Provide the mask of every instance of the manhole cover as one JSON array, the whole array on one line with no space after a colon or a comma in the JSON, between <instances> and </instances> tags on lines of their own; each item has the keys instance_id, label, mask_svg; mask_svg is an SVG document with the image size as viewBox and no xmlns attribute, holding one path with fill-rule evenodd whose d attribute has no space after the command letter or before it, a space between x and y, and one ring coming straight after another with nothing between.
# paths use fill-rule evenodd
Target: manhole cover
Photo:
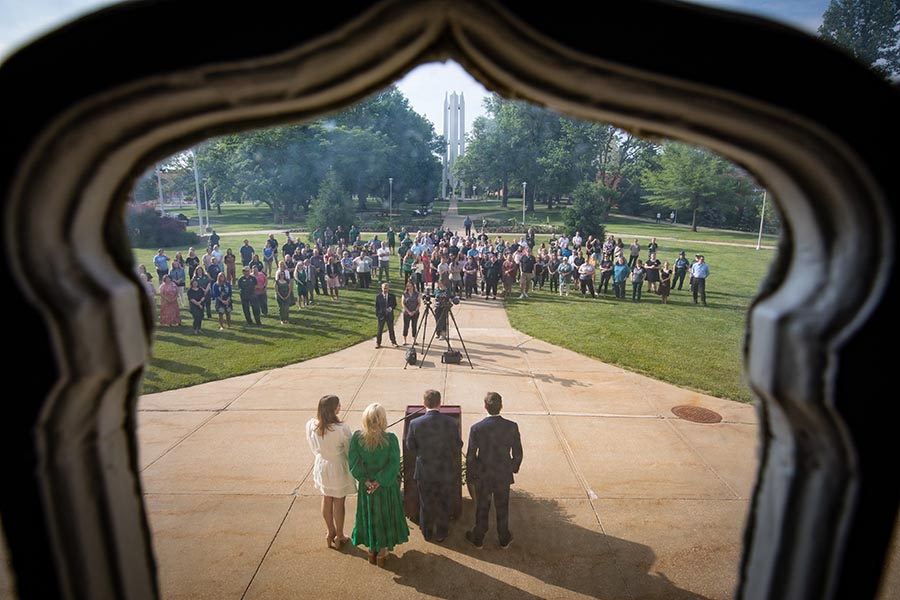
<instances>
[{"instance_id":1,"label":"manhole cover","mask_svg":"<svg viewBox=\"0 0 900 600\"><path fill-rule=\"evenodd\" d=\"M682 419L698 423L717 423L722 421L722 416L711 410L696 406L688 406L684 405L671 408L673 414Z\"/></svg>"}]
</instances>

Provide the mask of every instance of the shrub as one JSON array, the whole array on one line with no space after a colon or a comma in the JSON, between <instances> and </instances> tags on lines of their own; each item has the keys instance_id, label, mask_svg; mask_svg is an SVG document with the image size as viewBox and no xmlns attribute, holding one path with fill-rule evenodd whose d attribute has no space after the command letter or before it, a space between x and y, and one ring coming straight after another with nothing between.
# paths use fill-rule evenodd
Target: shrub
<instances>
[{"instance_id":1,"label":"shrub","mask_svg":"<svg viewBox=\"0 0 900 600\"><path fill-rule=\"evenodd\" d=\"M184 221L174 217L163 216L151 203L129 204L126 216L126 228L133 247L173 247L182 246L186 247L198 245L199 239L196 233L187 230Z\"/></svg>"}]
</instances>

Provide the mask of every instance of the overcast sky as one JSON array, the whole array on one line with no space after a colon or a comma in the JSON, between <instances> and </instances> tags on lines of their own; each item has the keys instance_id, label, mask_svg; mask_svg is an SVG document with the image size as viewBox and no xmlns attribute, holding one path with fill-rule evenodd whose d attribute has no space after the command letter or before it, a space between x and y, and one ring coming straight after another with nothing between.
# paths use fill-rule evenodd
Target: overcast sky
<instances>
[{"instance_id":1,"label":"overcast sky","mask_svg":"<svg viewBox=\"0 0 900 600\"><path fill-rule=\"evenodd\" d=\"M410 101L412 108L430 120L439 135L443 131L442 106L445 93L463 93L465 100L467 133L472 131L472 123L477 116L484 114L481 102L488 92L455 62L441 64L435 63L419 66L396 84ZM0 59L4 59L18 48L38 36L99 7L115 3L109 0L0 0ZM818 28L830 0L696 0L697 3L754 14L778 20L812 33Z\"/></svg>"}]
</instances>

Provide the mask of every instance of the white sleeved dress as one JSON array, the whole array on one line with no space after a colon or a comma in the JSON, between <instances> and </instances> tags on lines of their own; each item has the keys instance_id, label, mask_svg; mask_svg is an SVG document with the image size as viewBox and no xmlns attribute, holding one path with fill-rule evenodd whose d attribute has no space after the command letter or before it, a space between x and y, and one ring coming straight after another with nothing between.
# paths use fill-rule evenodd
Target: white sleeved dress
<instances>
[{"instance_id":1,"label":"white sleeved dress","mask_svg":"<svg viewBox=\"0 0 900 600\"><path fill-rule=\"evenodd\" d=\"M344 423L333 424L330 431L326 431L325 436L321 436L316 432L317 419L313 418L308 421L306 429L307 439L311 450L315 457L313 468L313 477L314 487L326 496L341 497L357 494L357 483L350 473L348 459L349 444L352 434L350 427Z\"/></svg>"}]
</instances>

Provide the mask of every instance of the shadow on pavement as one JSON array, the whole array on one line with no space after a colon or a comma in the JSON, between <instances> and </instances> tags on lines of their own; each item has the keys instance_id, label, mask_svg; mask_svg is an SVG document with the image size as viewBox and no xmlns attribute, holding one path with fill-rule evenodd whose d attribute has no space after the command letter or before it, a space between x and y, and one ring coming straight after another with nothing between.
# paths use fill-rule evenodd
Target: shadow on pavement
<instances>
[{"instance_id":1,"label":"shadow on pavement","mask_svg":"<svg viewBox=\"0 0 900 600\"><path fill-rule=\"evenodd\" d=\"M476 590L479 598L528 598L557 596L564 590L604 600L639 598L646 600L709 600L703 596L678 587L663 574L650 572L657 558L650 546L603 534L593 527L599 527L592 512L575 517L557 500L516 493L511 497L510 528L515 537L511 546L503 551L497 543L495 518L492 510L489 529L482 551L465 542L464 532L474 524L474 501L465 498L462 517L453 524L451 536L445 544L449 549L468 555L485 563L484 569L474 570L445 556L411 551L385 566L398 575L395 582L416 588L420 592L446 599L472 598ZM558 589L522 590L488 575L494 567L517 571ZM572 500L573 504L585 505L586 501ZM580 518L586 526L576 523L574 518Z\"/></svg>"}]
</instances>

